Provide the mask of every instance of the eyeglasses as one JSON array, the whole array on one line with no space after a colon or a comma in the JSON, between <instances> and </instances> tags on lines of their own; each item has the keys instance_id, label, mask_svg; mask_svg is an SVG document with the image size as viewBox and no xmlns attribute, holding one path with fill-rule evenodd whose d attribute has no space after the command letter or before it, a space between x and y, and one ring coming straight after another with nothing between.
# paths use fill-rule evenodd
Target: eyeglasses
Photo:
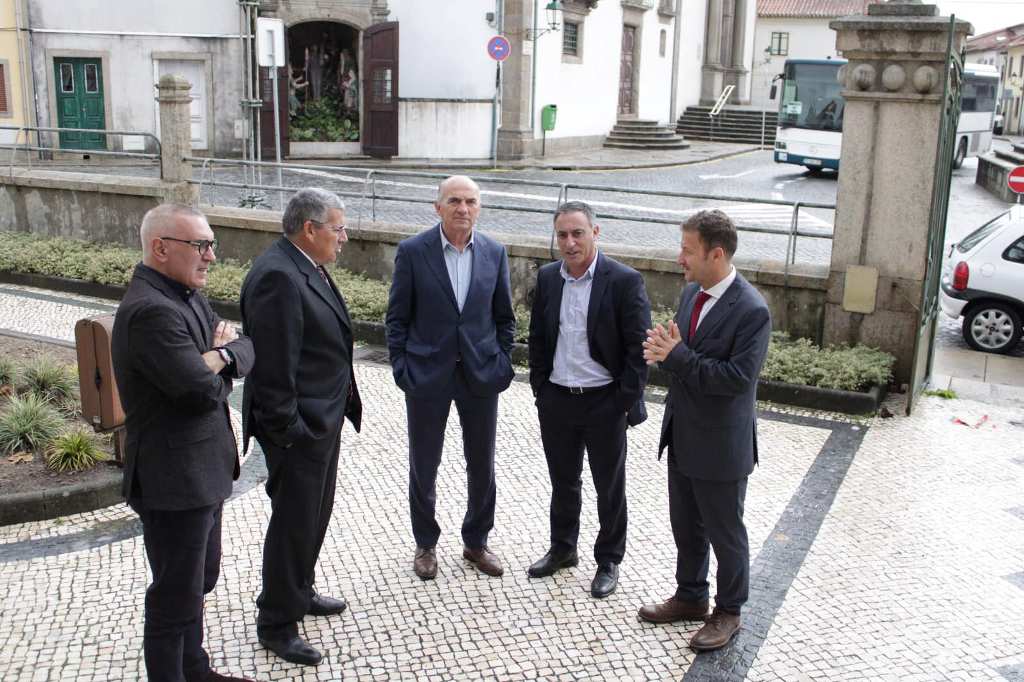
<instances>
[{"instance_id":1,"label":"eyeglasses","mask_svg":"<svg viewBox=\"0 0 1024 682\"><path fill-rule=\"evenodd\" d=\"M190 245L195 248L200 256L217 248L217 240L187 240L169 237L160 237L161 240L178 242Z\"/></svg>"},{"instance_id":2,"label":"eyeglasses","mask_svg":"<svg viewBox=\"0 0 1024 682\"><path fill-rule=\"evenodd\" d=\"M326 223L311 219L309 220L319 226L324 227L335 232L339 236L346 231L347 226L343 224L336 226L332 226Z\"/></svg>"}]
</instances>

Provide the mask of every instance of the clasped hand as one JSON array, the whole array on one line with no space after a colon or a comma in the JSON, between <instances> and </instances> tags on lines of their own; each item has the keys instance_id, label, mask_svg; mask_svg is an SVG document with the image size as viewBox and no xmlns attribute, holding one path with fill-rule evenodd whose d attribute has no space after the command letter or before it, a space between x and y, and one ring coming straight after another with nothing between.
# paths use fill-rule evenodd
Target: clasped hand
<instances>
[{"instance_id":1,"label":"clasped hand","mask_svg":"<svg viewBox=\"0 0 1024 682\"><path fill-rule=\"evenodd\" d=\"M674 320L669 322L667 329L659 324L652 329L646 330L647 337L643 345L643 356L646 363L651 366L664 360L682 339L678 326Z\"/></svg>"}]
</instances>

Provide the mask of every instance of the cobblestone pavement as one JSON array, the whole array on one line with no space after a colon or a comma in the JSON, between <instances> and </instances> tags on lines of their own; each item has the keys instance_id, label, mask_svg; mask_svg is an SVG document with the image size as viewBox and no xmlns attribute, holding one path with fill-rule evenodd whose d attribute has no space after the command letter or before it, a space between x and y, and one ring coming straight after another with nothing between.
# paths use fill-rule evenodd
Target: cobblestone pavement
<instances>
[{"instance_id":1,"label":"cobblestone pavement","mask_svg":"<svg viewBox=\"0 0 1024 682\"><path fill-rule=\"evenodd\" d=\"M597 529L593 489L585 483L580 566L540 582L526 579L525 567L546 550L549 486L529 387L518 381L501 397L497 447L498 509L491 543L509 568L502 580L482 577L461 560L458 533L466 493L460 429L450 421L439 479L440 573L437 580L423 583L411 572L412 543L406 504L406 429L402 399L376 349L363 349L356 369L365 403L364 433L343 432L338 498L319 566L318 588L349 599L350 607L340 618L306 618L301 630L328 655L318 668L295 667L269 655L255 642L254 601L260 586L261 543L269 512L261 452L249 457L224 515L224 559L220 582L207 601L207 641L217 669L275 680L515 679L712 680L1019 680L1024 671L1024 418L1016 407L925 397L913 418L857 419L764 406L759 429L763 463L750 479L747 512L752 552L752 590L741 633L725 651L697 656L685 644L695 624L653 626L636 621L637 606L672 594L675 551L668 522L665 468L654 456L662 408L656 393L649 397L650 420L630 432L629 484L630 534L619 590L605 601L592 600L587 592L594 567L589 550ZM0 680L132 680L141 678L142 603L148 577L138 523L124 504L95 512L0 528ZM117 302L0 286L0 328L69 341L75 319L111 309Z\"/></svg>"}]
</instances>

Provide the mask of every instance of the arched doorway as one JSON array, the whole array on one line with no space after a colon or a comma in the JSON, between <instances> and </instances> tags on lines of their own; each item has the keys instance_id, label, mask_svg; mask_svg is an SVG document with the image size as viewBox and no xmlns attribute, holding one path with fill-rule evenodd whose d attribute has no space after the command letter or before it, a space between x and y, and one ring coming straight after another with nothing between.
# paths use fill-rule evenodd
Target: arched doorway
<instances>
[{"instance_id":1,"label":"arched doorway","mask_svg":"<svg viewBox=\"0 0 1024 682\"><path fill-rule=\"evenodd\" d=\"M286 39L288 62L288 109L289 135L293 155L299 153L304 143L318 143L317 147L330 153L358 153L361 136L361 95L360 37L358 29L343 23L324 21L312 21L297 24L287 28Z\"/></svg>"}]
</instances>

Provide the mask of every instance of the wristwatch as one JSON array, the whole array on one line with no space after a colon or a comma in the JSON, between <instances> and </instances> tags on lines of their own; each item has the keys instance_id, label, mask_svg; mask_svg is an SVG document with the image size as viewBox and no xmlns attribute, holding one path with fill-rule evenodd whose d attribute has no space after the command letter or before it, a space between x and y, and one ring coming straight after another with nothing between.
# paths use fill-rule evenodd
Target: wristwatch
<instances>
[{"instance_id":1,"label":"wristwatch","mask_svg":"<svg viewBox=\"0 0 1024 682\"><path fill-rule=\"evenodd\" d=\"M230 367L233 363L233 358L230 352L226 348L220 347L214 348L219 354L226 366Z\"/></svg>"}]
</instances>

